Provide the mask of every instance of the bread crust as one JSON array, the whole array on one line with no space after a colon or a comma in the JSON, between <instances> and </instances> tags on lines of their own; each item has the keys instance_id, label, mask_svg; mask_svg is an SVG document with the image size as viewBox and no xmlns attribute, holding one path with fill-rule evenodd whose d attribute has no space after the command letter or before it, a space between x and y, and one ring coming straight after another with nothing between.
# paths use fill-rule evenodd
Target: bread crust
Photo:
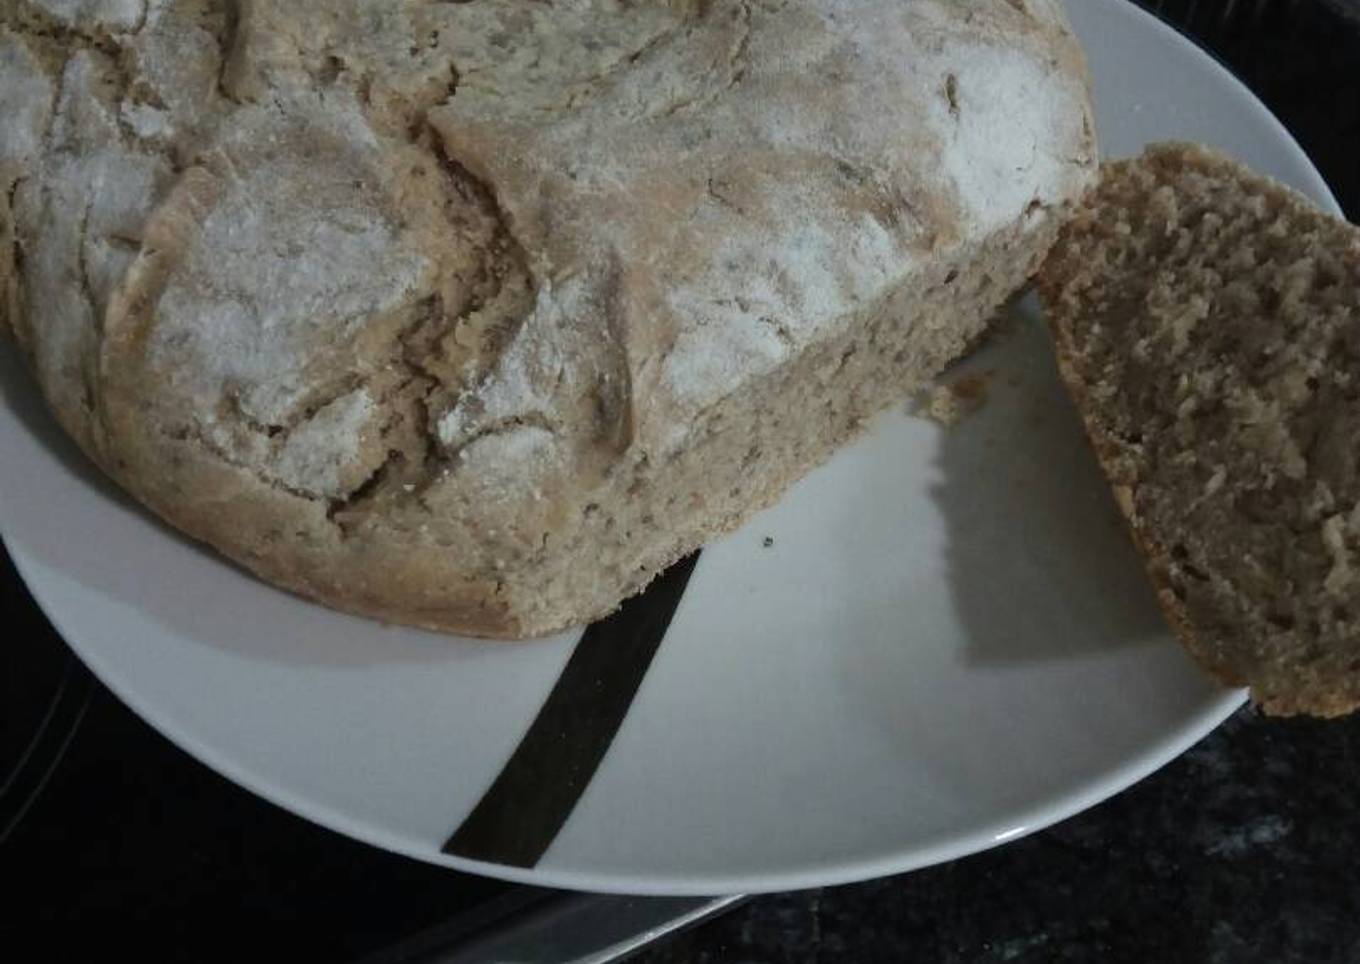
<instances>
[{"instance_id":1,"label":"bread crust","mask_svg":"<svg viewBox=\"0 0 1360 964\"><path fill-rule=\"evenodd\" d=\"M1 220L16 242L0 261L7 316L60 423L107 473L174 526L276 584L339 609L397 622L481 636L536 636L604 615L672 561L747 517L852 434L873 411L917 387L956 355L1048 247L1063 210L1090 182L1095 158L1084 64L1053 0L874 5L838 0L434 4L380 0L171 0L158 4L24 0L0 13ZM780 409L813 406L802 432Z\"/></svg>"}]
</instances>

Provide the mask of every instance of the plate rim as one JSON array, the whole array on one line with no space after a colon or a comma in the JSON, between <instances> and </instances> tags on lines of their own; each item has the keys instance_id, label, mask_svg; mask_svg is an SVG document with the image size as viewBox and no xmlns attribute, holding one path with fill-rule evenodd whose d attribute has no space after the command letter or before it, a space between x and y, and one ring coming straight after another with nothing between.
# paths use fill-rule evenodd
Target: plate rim
<instances>
[{"instance_id":1,"label":"plate rim","mask_svg":"<svg viewBox=\"0 0 1360 964\"><path fill-rule=\"evenodd\" d=\"M1107 800L1162 768L1204 738L1247 702L1246 690L1225 690L1167 738L1126 759L1119 767L1056 801L1038 804L969 833L953 836L931 846L892 852L871 860L859 859L813 864L801 870L751 875L735 874L722 876L654 875L646 877L545 868L521 868L458 857L412 847L398 835L357 820L314 800L303 801L287 790L254 776L219 750L174 727L150 704L105 670L95 650L73 643L38 591L32 589L28 556L0 533L4 545L39 608L65 642L107 689L161 736L198 761L244 789L299 818L380 849L453 870L525 885L607 894L664 897L693 897L737 893L770 893L839 885L912 871L979 853L1036 833Z\"/></svg>"}]
</instances>

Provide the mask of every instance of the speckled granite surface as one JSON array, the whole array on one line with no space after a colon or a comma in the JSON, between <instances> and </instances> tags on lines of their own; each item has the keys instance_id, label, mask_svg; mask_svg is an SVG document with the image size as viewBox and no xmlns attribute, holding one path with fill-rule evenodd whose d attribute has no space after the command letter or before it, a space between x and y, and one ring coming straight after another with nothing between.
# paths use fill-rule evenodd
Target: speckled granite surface
<instances>
[{"instance_id":1,"label":"speckled granite surface","mask_svg":"<svg viewBox=\"0 0 1360 964\"><path fill-rule=\"evenodd\" d=\"M1272 721L1246 709L1176 762L1115 799L1051 829L994 851L916 873L863 884L760 898L637 959L642 964L816 964L891 962L1202 962L1206 964L1324 964L1360 961L1360 717L1338 722ZM1326 176L1353 221L1360 213L1360 0L1149 0L1145 4L1202 41L1243 78L1289 126Z\"/></svg>"},{"instance_id":2,"label":"speckled granite surface","mask_svg":"<svg viewBox=\"0 0 1360 964\"><path fill-rule=\"evenodd\" d=\"M1318 964L1360 961L1360 718L1338 723L1266 721L1248 709L1165 770L1090 812L1006 847L916 873L857 885L761 898L638 959L646 964L832 964L836 962L990 962L1091 961Z\"/></svg>"}]
</instances>

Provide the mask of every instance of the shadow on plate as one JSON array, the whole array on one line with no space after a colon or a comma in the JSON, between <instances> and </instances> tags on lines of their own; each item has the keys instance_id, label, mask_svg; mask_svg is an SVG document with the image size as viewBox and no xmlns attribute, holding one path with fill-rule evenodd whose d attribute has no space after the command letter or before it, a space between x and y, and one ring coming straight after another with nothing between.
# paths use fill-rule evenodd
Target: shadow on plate
<instances>
[{"instance_id":1,"label":"shadow on plate","mask_svg":"<svg viewBox=\"0 0 1360 964\"><path fill-rule=\"evenodd\" d=\"M984 385L987 397L978 413L942 434L937 459L941 480L933 492L948 528L947 565L955 606L967 634L966 660L980 665L1066 659L1159 640L1166 632L1147 578L1056 368L1048 335L1033 303L1018 305L989 345L947 376L947 380L973 376Z\"/></svg>"},{"instance_id":2,"label":"shadow on plate","mask_svg":"<svg viewBox=\"0 0 1360 964\"><path fill-rule=\"evenodd\" d=\"M131 508L135 502L104 475L66 434L49 408L35 379L21 359L20 350L11 338L0 335L0 406L10 411L32 438L73 476L79 479L97 496L125 508Z\"/></svg>"},{"instance_id":3,"label":"shadow on plate","mask_svg":"<svg viewBox=\"0 0 1360 964\"><path fill-rule=\"evenodd\" d=\"M1072 792L1091 792L1141 755L1201 717L1218 693L1173 642L1070 399L1060 382L1045 328L1031 308L1006 322L989 343L945 377L945 381L980 375L989 396L980 409L955 427L936 432L931 491L942 524L943 584L961 639L950 645L920 635L939 631L927 602L918 621L905 606L875 634L840 654L844 680L857 693L856 706L871 717L929 803L921 811L937 821L914 832L927 835L988 826L1001 813L1044 822L1054 801ZM885 484L913 485L907 476Z\"/></svg>"}]
</instances>

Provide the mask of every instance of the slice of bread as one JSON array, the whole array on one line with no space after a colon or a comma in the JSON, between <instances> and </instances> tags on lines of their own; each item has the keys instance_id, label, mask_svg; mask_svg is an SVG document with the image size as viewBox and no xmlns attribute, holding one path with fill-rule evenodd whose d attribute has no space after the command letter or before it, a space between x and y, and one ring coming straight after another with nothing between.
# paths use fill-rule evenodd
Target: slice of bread
<instances>
[{"instance_id":1,"label":"slice of bread","mask_svg":"<svg viewBox=\"0 0 1360 964\"><path fill-rule=\"evenodd\" d=\"M1040 286L1062 370L1172 624L1197 659L1224 683L1247 686L1266 713L1336 716L1360 707L1360 230L1319 211L1301 196L1205 148L1171 143L1151 148L1142 158L1108 165L1099 188L1063 235L1041 275Z\"/></svg>"}]
</instances>

